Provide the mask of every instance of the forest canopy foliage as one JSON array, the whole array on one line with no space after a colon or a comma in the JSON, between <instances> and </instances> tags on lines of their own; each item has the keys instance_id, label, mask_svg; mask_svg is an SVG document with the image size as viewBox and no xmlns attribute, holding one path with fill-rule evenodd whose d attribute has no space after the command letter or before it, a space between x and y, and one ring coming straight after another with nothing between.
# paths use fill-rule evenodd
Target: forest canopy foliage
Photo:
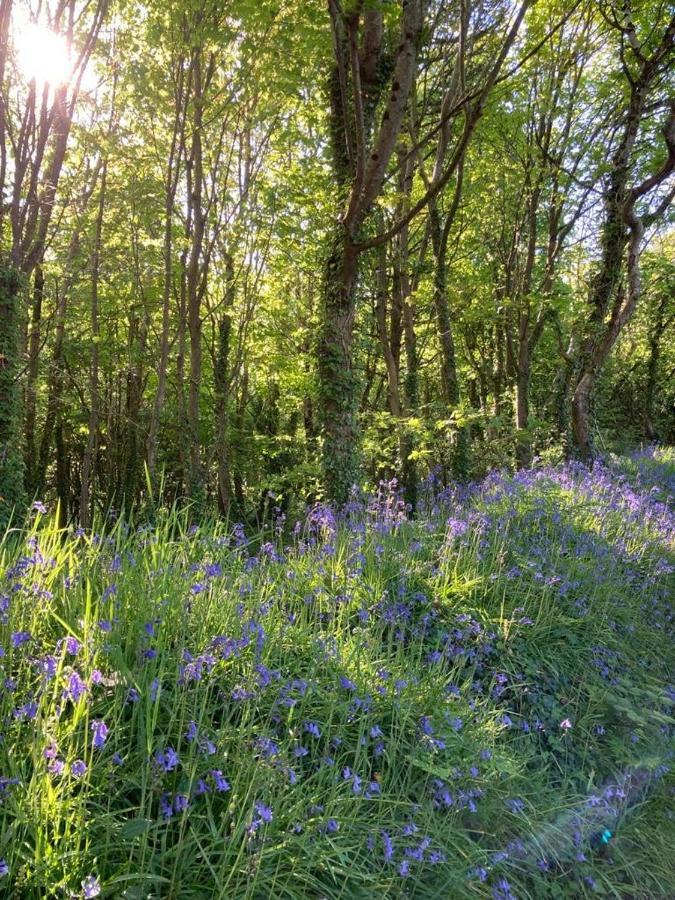
<instances>
[{"instance_id":1,"label":"forest canopy foliage","mask_svg":"<svg viewBox=\"0 0 675 900\"><path fill-rule=\"evenodd\" d=\"M675 190L675 21L670 4L656 0L521 0L309 0L146 0L1 0L0 10L0 521L38 497L59 499L61 520L88 524L97 509L149 508L159 495L248 521L263 518L270 491L284 507L322 498L344 503L353 485L397 476L413 509L419 481L439 466L443 479L476 477L494 465L527 467L535 456L592 459L597 448L673 438L675 251L672 202Z\"/></svg>"}]
</instances>

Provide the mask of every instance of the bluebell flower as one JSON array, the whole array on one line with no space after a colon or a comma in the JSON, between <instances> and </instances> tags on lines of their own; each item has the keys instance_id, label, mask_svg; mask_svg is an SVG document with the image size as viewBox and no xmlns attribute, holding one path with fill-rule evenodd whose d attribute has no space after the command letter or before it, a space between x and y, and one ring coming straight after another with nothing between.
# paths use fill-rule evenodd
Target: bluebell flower
<instances>
[{"instance_id":1,"label":"bluebell flower","mask_svg":"<svg viewBox=\"0 0 675 900\"><path fill-rule=\"evenodd\" d=\"M169 746L164 751L157 751L154 758L157 765L160 769L166 772L173 771L180 763L179 757L173 747Z\"/></svg>"},{"instance_id":2,"label":"bluebell flower","mask_svg":"<svg viewBox=\"0 0 675 900\"><path fill-rule=\"evenodd\" d=\"M18 631L11 634L11 640L12 646L16 649L20 648L24 644L31 640L32 636L29 631Z\"/></svg>"},{"instance_id":3,"label":"bluebell flower","mask_svg":"<svg viewBox=\"0 0 675 900\"><path fill-rule=\"evenodd\" d=\"M511 891L510 885L507 879L501 878L493 888L493 896L494 900L516 900L515 896Z\"/></svg>"},{"instance_id":4,"label":"bluebell flower","mask_svg":"<svg viewBox=\"0 0 675 900\"><path fill-rule=\"evenodd\" d=\"M99 879L93 875L88 875L81 883L84 900L91 900L91 899L99 896L101 892L101 887Z\"/></svg>"},{"instance_id":5,"label":"bluebell flower","mask_svg":"<svg viewBox=\"0 0 675 900\"><path fill-rule=\"evenodd\" d=\"M81 647L79 640L72 636L68 636L58 643L65 648L65 652L69 655L74 656L78 654Z\"/></svg>"},{"instance_id":6,"label":"bluebell flower","mask_svg":"<svg viewBox=\"0 0 675 900\"><path fill-rule=\"evenodd\" d=\"M189 803L189 799L186 795L182 794L176 794L173 801L173 806L176 813L179 814L185 811L188 807Z\"/></svg>"},{"instance_id":7,"label":"bluebell flower","mask_svg":"<svg viewBox=\"0 0 675 900\"><path fill-rule=\"evenodd\" d=\"M77 703L87 691L87 686L80 676L77 671L73 671L68 678L68 686L66 690L65 695L71 699L73 703Z\"/></svg>"},{"instance_id":8,"label":"bluebell flower","mask_svg":"<svg viewBox=\"0 0 675 900\"><path fill-rule=\"evenodd\" d=\"M173 817L174 813L173 804L168 794L164 793L160 798L159 805L160 811L163 819L167 821Z\"/></svg>"},{"instance_id":9,"label":"bluebell flower","mask_svg":"<svg viewBox=\"0 0 675 900\"><path fill-rule=\"evenodd\" d=\"M102 749L106 742L109 731L108 727L103 720L93 720L90 726L91 730L93 733L93 746L97 749Z\"/></svg>"},{"instance_id":10,"label":"bluebell flower","mask_svg":"<svg viewBox=\"0 0 675 900\"><path fill-rule=\"evenodd\" d=\"M390 836L387 832L383 831L382 830L381 835L383 843L383 853L385 862L390 862L394 855L394 850L393 843Z\"/></svg>"},{"instance_id":11,"label":"bluebell flower","mask_svg":"<svg viewBox=\"0 0 675 900\"><path fill-rule=\"evenodd\" d=\"M227 779L223 777L221 770L211 770L211 777L213 778L216 790L219 793L224 793L230 790L230 784Z\"/></svg>"}]
</instances>

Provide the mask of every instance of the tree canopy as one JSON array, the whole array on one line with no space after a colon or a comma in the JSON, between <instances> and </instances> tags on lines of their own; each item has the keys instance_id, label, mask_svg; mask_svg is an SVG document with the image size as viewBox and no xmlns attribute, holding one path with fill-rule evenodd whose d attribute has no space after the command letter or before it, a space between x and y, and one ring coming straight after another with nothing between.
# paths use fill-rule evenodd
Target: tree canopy
<instances>
[{"instance_id":1,"label":"tree canopy","mask_svg":"<svg viewBox=\"0 0 675 900\"><path fill-rule=\"evenodd\" d=\"M355 485L397 477L414 511L419 481L435 469L443 480L475 478L492 465L528 467L535 457L575 456L592 462L596 447L674 439L675 313L675 21L670 4L656 0L520 0L316 0L293 4L277 0L48 0L1 0L0 25L0 520L4 525L36 498L58 498L61 520L89 523L95 510L152 510L159 497L245 521L261 521L271 503L286 508L322 498L344 504Z\"/></svg>"}]
</instances>

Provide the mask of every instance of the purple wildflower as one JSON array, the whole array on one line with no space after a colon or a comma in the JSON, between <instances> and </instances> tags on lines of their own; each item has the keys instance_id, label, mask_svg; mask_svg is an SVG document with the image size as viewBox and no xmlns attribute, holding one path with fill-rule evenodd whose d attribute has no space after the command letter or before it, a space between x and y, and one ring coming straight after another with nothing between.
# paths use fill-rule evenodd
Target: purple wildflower
<instances>
[{"instance_id":1,"label":"purple wildflower","mask_svg":"<svg viewBox=\"0 0 675 900\"><path fill-rule=\"evenodd\" d=\"M93 720L90 727L93 734L93 746L97 749L102 749L106 742L109 731L108 727L103 720Z\"/></svg>"},{"instance_id":2,"label":"purple wildflower","mask_svg":"<svg viewBox=\"0 0 675 900\"><path fill-rule=\"evenodd\" d=\"M91 899L99 896L101 892L101 887L99 879L95 876L89 874L81 883L85 900L91 900Z\"/></svg>"},{"instance_id":3,"label":"purple wildflower","mask_svg":"<svg viewBox=\"0 0 675 900\"><path fill-rule=\"evenodd\" d=\"M229 791L231 787L229 782L222 776L222 771L218 770L212 770L211 775L214 781L215 786L217 793L223 793Z\"/></svg>"},{"instance_id":4,"label":"purple wildflower","mask_svg":"<svg viewBox=\"0 0 675 900\"><path fill-rule=\"evenodd\" d=\"M176 769L180 762L179 757L173 747L169 746L163 751L157 751L154 758L157 765L163 771L168 772Z\"/></svg>"}]
</instances>

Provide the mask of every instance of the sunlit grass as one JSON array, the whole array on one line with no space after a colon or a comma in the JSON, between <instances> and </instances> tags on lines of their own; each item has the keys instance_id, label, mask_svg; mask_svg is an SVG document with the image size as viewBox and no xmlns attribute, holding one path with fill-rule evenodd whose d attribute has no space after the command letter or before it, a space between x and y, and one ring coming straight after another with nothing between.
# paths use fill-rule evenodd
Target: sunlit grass
<instances>
[{"instance_id":1,"label":"sunlit grass","mask_svg":"<svg viewBox=\"0 0 675 900\"><path fill-rule=\"evenodd\" d=\"M103 896L116 897L244 898L491 897L672 896L675 885L667 859L674 832L667 805L672 673L672 556L667 556L668 488L675 462L663 454L619 463L631 480L622 487L613 473L558 470L516 478L495 475L464 498L436 495L435 510L409 523L383 504L360 510L347 524L317 510L306 523L246 540L207 520L192 530L178 513L160 513L153 528L134 530L122 521L91 535L59 534L50 514L36 513L29 533L8 535L2 545L3 735L1 761L3 887L11 897ZM648 791L615 796L632 770L650 773ZM607 847L594 845L597 830L613 831Z\"/></svg>"}]
</instances>

